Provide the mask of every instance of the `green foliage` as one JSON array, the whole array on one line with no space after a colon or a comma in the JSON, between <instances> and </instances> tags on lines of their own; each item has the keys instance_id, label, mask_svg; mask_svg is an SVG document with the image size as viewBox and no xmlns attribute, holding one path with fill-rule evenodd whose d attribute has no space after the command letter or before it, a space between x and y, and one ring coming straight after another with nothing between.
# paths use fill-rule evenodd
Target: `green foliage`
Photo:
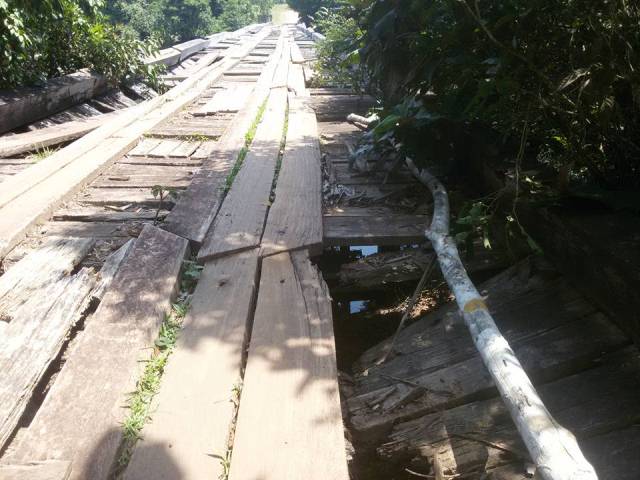
<instances>
[{"instance_id":1,"label":"green foliage","mask_svg":"<svg viewBox=\"0 0 640 480\"><path fill-rule=\"evenodd\" d=\"M107 11L113 22L124 24L143 39L152 38L158 39L163 48L185 41L223 31L232 31L255 22L268 20L274 1L269 0L109 0Z\"/></svg>"},{"instance_id":2,"label":"green foliage","mask_svg":"<svg viewBox=\"0 0 640 480\"><path fill-rule=\"evenodd\" d=\"M318 84L345 87L351 86L357 90L361 89L364 83L363 74L364 70L360 66L359 49L361 45L359 41L362 34L356 21L342 10L330 9L323 7L315 13L314 26L317 30L324 32L326 40L319 42L317 53L318 57L317 67L318 73L316 80Z\"/></svg>"},{"instance_id":3,"label":"green foliage","mask_svg":"<svg viewBox=\"0 0 640 480\"><path fill-rule=\"evenodd\" d=\"M501 150L503 168L517 170L515 158L520 157L526 167L556 171L556 180L580 179L594 181L609 188L637 188L640 184L640 145L635 134L640 126L640 78L636 72L640 61L640 6L624 0L597 2L586 0L549 0L486 2L463 0L397 1L369 0L356 16L364 32L361 59L371 75L372 85L389 107L407 98L418 106L413 113L426 112L430 116L421 119L408 116L385 121L397 134L397 141L420 161L447 159L445 154L426 159L425 152L447 152L448 146L478 128L493 132L484 139Z\"/></svg>"},{"instance_id":4,"label":"green foliage","mask_svg":"<svg viewBox=\"0 0 640 480\"><path fill-rule=\"evenodd\" d=\"M312 21L316 13L323 7L328 8L336 7L340 3L339 0L287 0L288 5L294 10L298 12L302 20L306 22Z\"/></svg>"},{"instance_id":5,"label":"green foliage","mask_svg":"<svg viewBox=\"0 0 640 480\"><path fill-rule=\"evenodd\" d=\"M87 68L106 75L112 83L139 76L149 77L155 75L155 69L144 65L141 59L155 51L154 41L141 41L125 29L110 24L101 12L103 0L44 0L36 2L26 2L22 0L0 0L0 52L0 88L10 88L16 86L33 84L83 68Z\"/></svg>"}]
</instances>

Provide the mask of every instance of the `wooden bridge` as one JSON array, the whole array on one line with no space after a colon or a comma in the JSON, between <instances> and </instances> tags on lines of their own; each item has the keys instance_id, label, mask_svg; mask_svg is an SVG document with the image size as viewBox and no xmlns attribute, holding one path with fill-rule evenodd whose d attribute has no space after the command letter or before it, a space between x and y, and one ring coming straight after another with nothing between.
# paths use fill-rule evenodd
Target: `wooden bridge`
<instances>
[{"instance_id":1,"label":"wooden bridge","mask_svg":"<svg viewBox=\"0 0 640 480\"><path fill-rule=\"evenodd\" d=\"M389 207L387 199L425 194L407 171L384 178L353 173L346 160L361 131L344 120L349 113L366 113L373 100L339 88L309 88L315 44L309 32L294 25L259 25L228 35L163 52L157 61L176 62L165 78L174 87L166 93L137 103L119 93L86 100L102 114L80 117L84 103L30 131L0 138L0 234L0 373L0 479L189 479L274 480L279 479L349 479L336 360L331 296L313 258L329 246L421 244L430 212L404 212ZM418 455L437 463L435 478L477 478L486 471L502 480L528 477L519 441L465 332L442 330L440 311L406 330L397 349L402 354L383 366L362 369L343 393L342 405L358 442L375 442L378 456L407 461ZM609 381L613 393L594 397L593 410L558 400L558 411L574 407L580 411L566 418L593 444L591 457L606 465L604 437L617 430L625 441L615 443L626 463L602 478L630 478L620 471L640 472L627 456L637 446L638 357L625 334L609 323L549 267L524 265L500 275L485 288L509 292L491 308L506 312L505 328L550 398L567 389L590 396L594 382ZM129 450L123 427L128 396L134 391L173 301L184 296L189 270L196 263L203 267L141 438ZM75 142L38 161L24 153L77 138ZM486 419L497 419L496 434L481 443L467 431L487 433ZM377 357L383 345L366 353L361 362ZM592 413L597 419L593 428L581 428ZM426 332L421 345L415 344L419 328ZM548 309L555 295L559 308ZM462 433L451 427L465 423Z\"/></svg>"}]
</instances>

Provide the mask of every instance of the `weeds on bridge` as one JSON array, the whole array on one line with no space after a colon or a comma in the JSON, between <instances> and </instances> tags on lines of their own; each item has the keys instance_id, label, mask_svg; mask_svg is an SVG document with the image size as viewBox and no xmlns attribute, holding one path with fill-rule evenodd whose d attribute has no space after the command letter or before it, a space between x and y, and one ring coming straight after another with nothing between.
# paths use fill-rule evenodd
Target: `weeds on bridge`
<instances>
[{"instance_id":1,"label":"weeds on bridge","mask_svg":"<svg viewBox=\"0 0 640 480\"><path fill-rule=\"evenodd\" d=\"M261 121L265 111L267 103L266 99L260 107L256 116L251 126L245 136L245 144L240 151L235 163L225 181L224 192L228 192L242 166L256 133L258 125Z\"/></svg>"},{"instance_id":2,"label":"weeds on bridge","mask_svg":"<svg viewBox=\"0 0 640 480\"><path fill-rule=\"evenodd\" d=\"M190 302L190 297L196 287L202 268L193 260L184 261L180 282L180 294L177 302L173 304L170 312L166 314L161 326L158 336L154 343L152 356L146 361L146 367L136 385L135 391L129 396L126 406L128 414L123 423L123 441L120 446L113 478L120 478L131 458L136 443L140 438L144 426L151 417L152 401L160 389L162 376L170 356L175 346L184 319L189 310Z\"/></svg>"}]
</instances>

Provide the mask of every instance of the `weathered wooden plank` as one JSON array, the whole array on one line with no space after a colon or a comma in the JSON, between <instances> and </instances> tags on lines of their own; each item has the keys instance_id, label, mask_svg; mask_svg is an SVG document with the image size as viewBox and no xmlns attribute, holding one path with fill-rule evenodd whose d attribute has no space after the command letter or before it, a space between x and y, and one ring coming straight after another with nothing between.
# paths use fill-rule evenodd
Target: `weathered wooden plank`
<instances>
[{"instance_id":1,"label":"weathered wooden plank","mask_svg":"<svg viewBox=\"0 0 640 480\"><path fill-rule=\"evenodd\" d=\"M69 238L52 238L41 247L29 254L6 271L0 278L0 321L9 322L18 308L31 297L69 274L82 260L89 252L95 243L92 239Z\"/></svg>"},{"instance_id":2,"label":"weathered wooden plank","mask_svg":"<svg viewBox=\"0 0 640 480\"><path fill-rule=\"evenodd\" d=\"M49 236L67 236L91 239L92 238L131 237L136 237L141 231L145 223L151 223L153 220L138 220L140 221L118 222L106 221L102 222L96 221L89 222L83 221L58 221L48 222L41 226L38 230L40 234L45 234Z\"/></svg>"},{"instance_id":3,"label":"weathered wooden plank","mask_svg":"<svg viewBox=\"0 0 640 480\"><path fill-rule=\"evenodd\" d=\"M20 299L19 304L13 308L11 320L3 332L0 342L0 369L3 373L0 379L0 448L5 445L25 410L33 391L51 363L56 357L69 331L80 318L89 303L89 293L95 284L96 278L88 269L83 269L75 275L64 277L49 283L27 299Z\"/></svg>"},{"instance_id":4,"label":"weathered wooden plank","mask_svg":"<svg viewBox=\"0 0 640 480\"><path fill-rule=\"evenodd\" d=\"M413 394L412 400L401 405L398 399L408 392L397 391L395 385L372 389L367 388L365 393L358 389L359 394L349 399L348 403L352 416L352 424L357 432L383 433L392 423L474 400L494 394L492 381L466 336L449 334L444 342L435 340L431 353L424 348L416 350L415 360L413 354L403 355L404 365L400 358L392 365L385 365L371 375L379 376L390 375L412 382L411 387L403 388ZM495 312L496 322L506 322L505 334L531 378L535 380L550 381L591 366L602 353L616 350L628 344L629 340L600 313L590 313L581 305L577 319L572 310L577 303L568 303L562 311L557 310L556 303L544 303L540 293L553 296L552 283L528 297L528 292L516 288L514 296ZM557 294L561 298L565 295L577 295L565 286L564 293ZM488 288L490 301L495 291ZM385 398L380 397L386 392Z\"/></svg>"},{"instance_id":5,"label":"weathered wooden plank","mask_svg":"<svg viewBox=\"0 0 640 480\"><path fill-rule=\"evenodd\" d=\"M3 480L67 480L71 472L71 462L67 461L45 461L43 462L31 462L19 465L4 465L0 464L0 478Z\"/></svg>"},{"instance_id":6,"label":"weathered wooden plank","mask_svg":"<svg viewBox=\"0 0 640 480\"><path fill-rule=\"evenodd\" d=\"M331 307L328 289L317 269L311 264L305 251L274 255L264 259L250 348L239 411L229 478L233 480L271 480L291 478L348 480L343 428L338 389ZM270 448L265 448L264 439L269 439Z\"/></svg>"},{"instance_id":7,"label":"weathered wooden plank","mask_svg":"<svg viewBox=\"0 0 640 480\"><path fill-rule=\"evenodd\" d=\"M197 141L189 141L185 140L180 142L180 143L175 149L170 152L169 156L176 158L184 158L188 157L192 154L197 150L201 143Z\"/></svg>"},{"instance_id":8,"label":"weathered wooden plank","mask_svg":"<svg viewBox=\"0 0 640 480\"><path fill-rule=\"evenodd\" d=\"M346 116L351 113L361 114L365 114L367 110L375 105L375 101L371 96L349 95L339 95L335 96L325 95L320 96L312 96L309 103L316 113L319 121L325 121L346 120Z\"/></svg>"},{"instance_id":9,"label":"weathered wooden plank","mask_svg":"<svg viewBox=\"0 0 640 480\"><path fill-rule=\"evenodd\" d=\"M323 219L324 239L325 244L333 246L358 245L389 245L420 244L424 242L424 230L429 223L430 219L427 215L405 215L396 214L380 216L368 216L324 215Z\"/></svg>"},{"instance_id":10,"label":"weathered wooden plank","mask_svg":"<svg viewBox=\"0 0 640 480\"><path fill-rule=\"evenodd\" d=\"M275 199L269 211L262 241L261 255L269 255L283 251L297 250L303 248L309 249L311 254L319 254L322 250L323 233L322 222L322 197L321 158L317 135L317 127L314 112L296 99L290 96L289 118L287 138L275 192Z\"/></svg>"},{"instance_id":11,"label":"weathered wooden plank","mask_svg":"<svg viewBox=\"0 0 640 480\"><path fill-rule=\"evenodd\" d=\"M219 91L204 105L198 110L194 111L194 116L204 116L213 115L221 112L230 113L239 111L247 101L248 97L252 91L255 85L247 84L234 85L227 89Z\"/></svg>"},{"instance_id":12,"label":"weathered wooden plank","mask_svg":"<svg viewBox=\"0 0 640 480\"><path fill-rule=\"evenodd\" d=\"M164 218L168 212L167 210L158 210L142 207L131 207L131 209L122 211L113 209L106 208L102 206L83 206L58 210L51 219L57 222L123 222L132 221L153 220L157 214L160 219Z\"/></svg>"},{"instance_id":13,"label":"weathered wooden plank","mask_svg":"<svg viewBox=\"0 0 640 480\"><path fill-rule=\"evenodd\" d=\"M291 51L291 62L294 64L301 64L305 62L305 58L303 56L299 46L298 47L299 42L292 42Z\"/></svg>"},{"instance_id":14,"label":"weathered wooden plank","mask_svg":"<svg viewBox=\"0 0 640 480\"><path fill-rule=\"evenodd\" d=\"M117 112L113 114L106 114L84 120L76 121L72 121L62 124L14 135L9 138L2 138L2 142L0 142L0 156L5 156L21 154L65 143L79 138L101 126L112 119L121 112Z\"/></svg>"},{"instance_id":15,"label":"weathered wooden plank","mask_svg":"<svg viewBox=\"0 0 640 480\"><path fill-rule=\"evenodd\" d=\"M378 455L393 462L400 462L418 455L430 460L437 456L441 465L450 474L464 474L474 471L494 468L518 459L508 452L527 452L505 407L499 397L462 406L416 419L395 426L388 442L377 449ZM577 436L580 441L606 431L631 425L640 418L637 406L640 401L640 357L631 347L603 358L600 366L539 387L539 392L546 406L558 422ZM486 441L502 448L492 448ZM528 454L524 453L523 460L528 459Z\"/></svg>"},{"instance_id":16,"label":"weathered wooden plank","mask_svg":"<svg viewBox=\"0 0 640 480\"><path fill-rule=\"evenodd\" d=\"M257 129L253 142L241 168L221 208L204 241L198 256L199 261L205 261L218 256L252 248L259 245L269 204L269 199L283 132L287 99L286 86L271 90L263 118ZM286 78L289 62L280 62L273 81L276 88L281 78Z\"/></svg>"},{"instance_id":17,"label":"weathered wooden plank","mask_svg":"<svg viewBox=\"0 0 640 480\"><path fill-rule=\"evenodd\" d=\"M171 155L169 154L181 144L181 140L165 139L161 139L157 146L147 153L148 156L153 157L167 157Z\"/></svg>"},{"instance_id":18,"label":"weathered wooden plank","mask_svg":"<svg viewBox=\"0 0 640 480\"><path fill-rule=\"evenodd\" d=\"M9 460L13 463L49 459L72 459L71 479L107 479L122 437L123 406L128 392L132 391L141 367L140 359L149 355L141 349L150 345L177 289L178 277L187 248L187 241L151 226L146 226L116 275L112 284L94 315L87 320L85 329L71 347L64 365L32 422L12 452Z\"/></svg>"},{"instance_id":19,"label":"weathered wooden plank","mask_svg":"<svg viewBox=\"0 0 640 480\"><path fill-rule=\"evenodd\" d=\"M134 205L141 207L149 207L156 208L160 202L159 198L153 196L150 188L88 188L75 198L80 204L93 205L97 205L116 206L120 207ZM174 199L171 197L162 201L166 208L171 208L175 203ZM179 189L179 194L183 191Z\"/></svg>"},{"instance_id":20,"label":"weathered wooden plank","mask_svg":"<svg viewBox=\"0 0 640 480\"><path fill-rule=\"evenodd\" d=\"M245 351L251 312L254 299L258 262L257 250L218 259L206 264L192 298L190 311L186 317L174 352L163 376L161 389L157 397L152 420L145 428L124 476L128 480L172 478L177 479L218 478L225 470L220 459L226 457L231 425L235 414L234 391L241 378L242 358Z\"/></svg>"},{"instance_id":21,"label":"weathered wooden plank","mask_svg":"<svg viewBox=\"0 0 640 480\"><path fill-rule=\"evenodd\" d=\"M162 141L161 139L155 138L144 137L136 146L134 149L128 152L128 156L148 156L150 152L158 146Z\"/></svg>"},{"instance_id":22,"label":"weathered wooden plank","mask_svg":"<svg viewBox=\"0 0 640 480\"><path fill-rule=\"evenodd\" d=\"M152 169L141 165L121 164L117 164L107 172L101 175L93 184L94 187L106 188L135 187L142 187L151 188L156 185L161 185L167 187L184 187L188 186L197 167L191 166L155 165Z\"/></svg>"},{"instance_id":23,"label":"weathered wooden plank","mask_svg":"<svg viewBox=\"0 0 640 480\"><path fill-rule=\"evenodd\" d=\"M48 80L44 88L29 88L21 89L11 92L4 92L0 97L0 134L20 126L30 123L58 112L84 101L105 90L107 86L106 77L86 71L79 71L65 76Z\"/></svg>"}]
</instances>

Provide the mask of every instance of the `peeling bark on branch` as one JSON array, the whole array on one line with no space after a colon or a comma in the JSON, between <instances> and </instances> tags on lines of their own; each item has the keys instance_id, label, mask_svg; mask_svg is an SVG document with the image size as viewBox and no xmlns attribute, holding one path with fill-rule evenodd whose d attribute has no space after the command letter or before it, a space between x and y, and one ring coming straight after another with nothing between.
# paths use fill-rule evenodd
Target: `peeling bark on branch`
<instances>
[{"instance_id":1,"label":"peeling bark on branch","mask_svg":"<svg viewBox=\"0 0 640 480\"><path fill-rule=\"evenodd\" d=\"M419 170L410 158L406 158L406 163L411 172L431 191L434 201L434 212L432 222L424 234L431 242L438 259L443 275L455 297L474 342L499 391L502 398L542 478L546 480L598 480L595 471L583 455L573 434L558 424L546 408L509 344L500 332L491 316L483 299L469 278L460 258L455 242L449 234L449 203L446 189L438 179L425 170Z\"/></svg>"}]
</instances>

